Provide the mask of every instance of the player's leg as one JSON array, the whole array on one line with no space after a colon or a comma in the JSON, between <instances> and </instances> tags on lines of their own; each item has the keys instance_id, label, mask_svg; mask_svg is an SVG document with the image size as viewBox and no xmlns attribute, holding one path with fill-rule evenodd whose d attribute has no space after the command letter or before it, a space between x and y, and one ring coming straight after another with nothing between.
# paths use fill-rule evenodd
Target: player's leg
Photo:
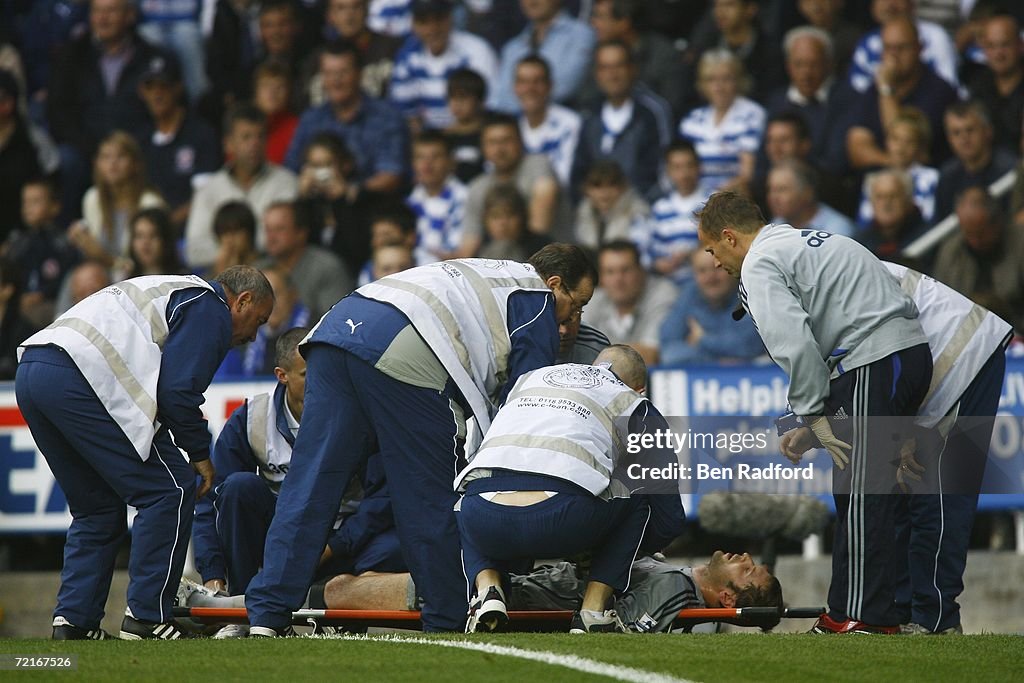
<instances>
[{"instance_id":1,"label":"player's leg","mask_svg":"<svg viewBox=\"0 0 1024 683\"><path fill-rule=\"evenodd\" d=\"M219 487L215 507L217 533L227 569L228 589L231 595L242 595L263 563L263 551L267 533L273 519L276 503L276 498L264 480L252 472L236 472L226 477Z\"/></svg>"},{"instance_id":2,"label":"player's leg","mask_svg":"<svg viewBox=\"0 0 1024 683\"><path fill-rule=\"evenodd\" d=\"M65 400L67 392L74 392L74 376L82 377L76 369L29 361L18 368L16 388L18 404L35 441L67 499L72 517L64 548L64 560L54 617L62 617L73 626L86 631L99 629L108 595L118 549L127 532L126 509L122 499L77 452L72 442L62 433L60 425L52 420L62 420L64 412L72 408Z\"/></svg>"},{"instance_id":3,"label":"player's leg","mask_svg":"<svg viewBox=\"0 0 1024 683\"><path fill-rule=\"evenodd\" d=\"M323 590L324 607L328 609L384 610L397 610L416 609L414 588L410 591L412 583L411 575L407 572L389 573L366 572L359 575L346 574L335 576L326 583ZM314 607L311 595L311 607Z\"/></svg>"},{"instance_id":4,"label":"player's leg","mask_svg":"<svg viewBox=\"0 0 1024 683\"><path fill-rule=\"evenodd\" d=\"M346 351L324 344L313 344L306 349L307 373L303 419L294 445L291 466L279 493L276 510L265 544L263 568L250 583L245 596L251 625L276 629L288 628L291 612L299 607L305 599L347 484L369 453L371 432L357 393L376 389L360 383L352 373L352 364L361 362Z\"/></svg>"}]
</instances>

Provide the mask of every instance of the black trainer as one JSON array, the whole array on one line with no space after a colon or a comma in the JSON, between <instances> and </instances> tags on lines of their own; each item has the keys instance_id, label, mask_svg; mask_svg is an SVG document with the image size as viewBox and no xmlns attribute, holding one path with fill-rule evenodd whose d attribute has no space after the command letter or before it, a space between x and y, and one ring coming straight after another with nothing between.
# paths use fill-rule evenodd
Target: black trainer
<instances>
[{"instance_id":1,"label":"black trainer","mask_svg":"<svg viewBox=\"0 0 1024 683\"><path fill-rule=\"evenodd\" d=\"M470 603L465 633L483 632L494 632L502 630L509 621L506 604L502 590L497 586L490 586L483 596L479 596Z\"/></svg>"},{"instance_id":2,"label":"black trainer","mask_svg":"<svg viewBox=\"0 0 1024 683\"><path fill-rule=\"evenodd\" d=\"M249 630L249 638L267 638L290 637L297 637L298 635L290 624L281 628L277 628L262 626L251 626Z\"/></svg>"},{"instance_id":3,"label":"black trainer","mask_svg":"<svg viewBox=\"0 0 1024 683\"><path fill-rule=\"evenodd\" d=\"M52 640L58 641L69 640L93 640L116 639L108 633L102 629L98 629L90 630L72 625L63 617L59 616L54 618L53 624Z\"/></svg>"},{"instance_id":4,"label":"black trainer","mask_svg":"<svg viewBox=\"0 0 1024 683\"><path fill-rule=\"evenodd\" d=\"M127 640L160 639L173 640L190 638L191 636L180 628L175 622L152 623L139 620L129 615L125 615L121 625L120 638Z\"/></svg>"}]
</instances>

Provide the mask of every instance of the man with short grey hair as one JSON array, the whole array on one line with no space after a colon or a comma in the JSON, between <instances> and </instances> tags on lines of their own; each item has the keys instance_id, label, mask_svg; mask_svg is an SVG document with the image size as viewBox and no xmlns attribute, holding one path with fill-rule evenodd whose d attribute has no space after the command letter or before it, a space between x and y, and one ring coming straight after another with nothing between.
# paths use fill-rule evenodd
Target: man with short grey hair
<instances>
[{"instance_id":1,"label":"man with short grey hair","mask_svg":"<svg viewBox=\"0 0 1024 683\"><path fill-rule=\"evenodd\" d=\"M767 203L774 217L773 221L779 223L787 223L797 228L811 228L852 238L856 230L853 222L828 205L818 201L816 185L817 181L815 172L804 162L794 159L789 159L778 163L769 173L767 185Z\"/></svg>"}]
</instances>

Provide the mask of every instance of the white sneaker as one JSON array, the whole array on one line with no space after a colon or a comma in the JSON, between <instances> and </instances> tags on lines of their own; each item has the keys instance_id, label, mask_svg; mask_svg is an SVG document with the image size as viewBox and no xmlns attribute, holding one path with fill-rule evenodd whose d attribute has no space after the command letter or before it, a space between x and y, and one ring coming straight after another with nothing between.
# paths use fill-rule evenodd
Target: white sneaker
<instances>
[{"instance_id":1,"label":"white sneaker","mask_svg":"<svg viewBox=\"0 0 1024 683\"><path fill-rule=\"evenodd\" d=\"M249 636L249 624L232 623L224 626L215 633L212 637L214 639L225 639L244 638Z\"/></svg>"},{"instance_id":2,"label":"white sneaker","mask_svg":"<svg viewBox=\"0 0 1024 683\"><path fill-rule=\"evenodd\" d=\"M175 600L175 606L180 607L196 607L201 606L202 598L224 597L226 593L208 588L203 585L182 577L179 582Z\"/></svg>"},{"instance_id":3,"label":"white sneaker","mask_svg":"<svg viewBox=\"0 0 1024 683\"><path fill-rule=\"evenodd\" d=\"M486 592L471 602L469 610L465 632L469 633L482 632L494 632L502 629L508 622L507 608L502 590L497 586L490 586Z\"/></svg>"},{"instance_id":4,"label":"white sneaker","mask_svg":"<svg viewBox=\"0 0 1024 683\"><path fill-rule=\"evenodd\" d=\"M572 634L578 634L604 632L610 632L623 633L628 632L615 610L609 609L598 615L594 612L580 609L576 611L573 616L569 631Z\"/></svg>"}]
</instances>

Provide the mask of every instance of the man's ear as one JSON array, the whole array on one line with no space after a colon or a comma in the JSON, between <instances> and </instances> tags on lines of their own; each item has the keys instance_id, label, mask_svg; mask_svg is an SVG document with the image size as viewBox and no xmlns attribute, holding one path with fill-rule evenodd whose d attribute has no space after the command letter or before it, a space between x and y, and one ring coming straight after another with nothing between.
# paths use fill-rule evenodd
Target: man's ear
<instances>
[{"instance_id":1,"label":"man's ear","mask_svg":"<svg viewBox=\"0 0 1024 683\"><path fill-rule=\"evenodd\" d=\"M553 275L548 277L545 283L552 291L554 291L560 288L562 284L562 280L561 276L557 275Z\"/></svg>"},{"instance_id":2,"label":"man's ear","mask_svg":"<svg viewBox=\"0 0 1024 683\"><path fill-rule=\"evenodd\" d=\"M252 292L248 291L244 291L236 296L235 302L237 310L240 312L245 308L252 304Z\"/></svg>"},{"instance_id":3,"label":"man's ear","mask_svg":"<svg viewBox=\"0 0 1024 683\"><path fill-rule=\"evenodd\" d=\"M721 606L727 608L733 608L736 604L736 596L734 592L727 588L723 588L718 591L718 599Z\"/></svg>"},{"instance_id":4,"label":"man's ear","mask_svg":"<svg viewBox=\"0 0 1024 683\"><path fill-rule=\"evenodd\" d=\"M274 368L274 373L276 378L279 383L286 385L288 384L287 375L285 370L278 366Z\"/></svg>"}]
</instances>

